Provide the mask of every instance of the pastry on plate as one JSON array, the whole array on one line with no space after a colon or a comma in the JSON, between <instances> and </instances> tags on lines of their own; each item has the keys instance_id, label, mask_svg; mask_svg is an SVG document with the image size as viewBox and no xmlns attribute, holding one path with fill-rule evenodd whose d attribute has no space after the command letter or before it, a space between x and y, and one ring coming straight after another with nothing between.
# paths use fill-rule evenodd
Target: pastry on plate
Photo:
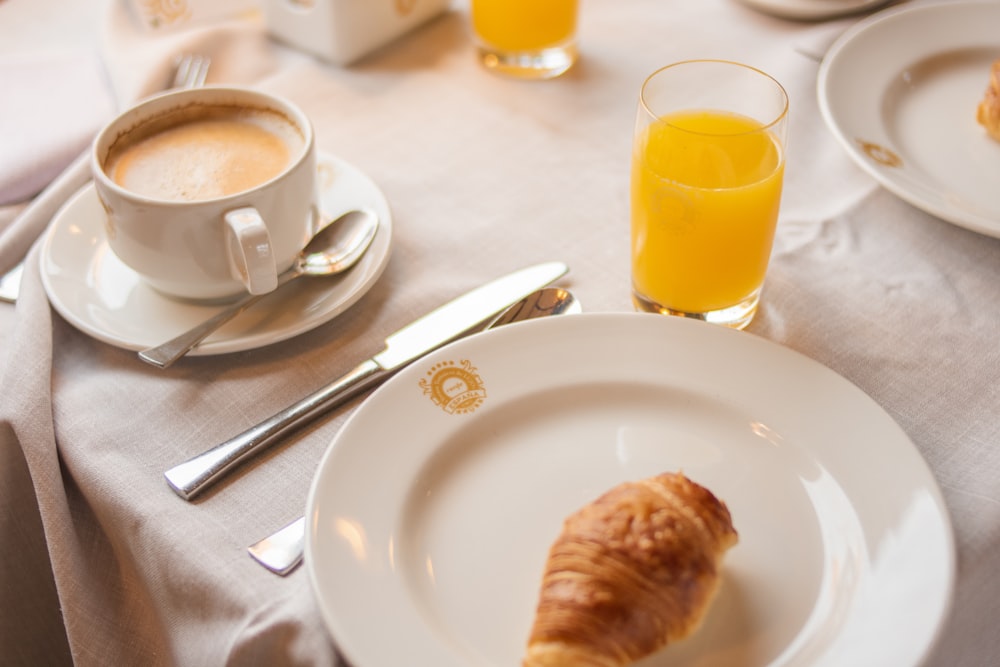
<instances>
[{"instance_id":1,"label":"pastry on plate","mask_svg":"<svg viewBox=\"0 0 1000 667\"><path fill-rule=\"evenodd\" d=\"M986 130L992 138L1000 142L1000 58L992 63L989 85L983 99L979 104L977 110L977 120Z\"/></svg>"},{"instance_id":2,"label":"pastry on plate","mask_svg":"<svg viewBox=\"0 0 1000 667\"><path fill-rule=\"evenodd\" d=\"M722 556L738 539L727 506L706 489L679 473L666 473L648 479L620 484L567 518L549 553L523 667L623 667L691 634L699 627L719 585Z\"/></svg>"}]
</instances>

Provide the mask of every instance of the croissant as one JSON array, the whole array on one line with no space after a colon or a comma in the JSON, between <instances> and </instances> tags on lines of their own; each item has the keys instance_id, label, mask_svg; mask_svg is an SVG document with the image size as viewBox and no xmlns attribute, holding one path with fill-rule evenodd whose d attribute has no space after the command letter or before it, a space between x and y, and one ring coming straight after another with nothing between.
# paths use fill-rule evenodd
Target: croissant
<instances>
[{"instance_id":1,"label":"croissant","mask_svg":"<svg viewBox=\"0 0 1000 667\"><path fill-rule=\"evenodd\" d=\"M621 484L566 519L561 533L550 549L523 667L623 667L697 630L717 590L722 556L738 540L727 506L706 489L681 474L667 473L643 480Z\"/></svg>"},{"instance_id":2,"label":"croissant","mask_svg":"<svg viewBox=\"0 0 1000 667\"><path fill-rule=\"evenodd\" d=\"M979 104L977 110L977 120L987 131L990 136L1000 142L1000 58L992 63L990 82L983 99Z\"/></svg>"}]
</instances>

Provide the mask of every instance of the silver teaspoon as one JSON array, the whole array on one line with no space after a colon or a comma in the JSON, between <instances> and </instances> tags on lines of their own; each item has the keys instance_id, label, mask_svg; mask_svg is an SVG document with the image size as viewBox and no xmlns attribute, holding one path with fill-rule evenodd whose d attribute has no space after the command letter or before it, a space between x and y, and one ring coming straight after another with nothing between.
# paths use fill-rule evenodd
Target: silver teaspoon
<instances>
[{"instance_id":1,"label":"silver teaspoon","mask_svg":"<svg viewBox=\"0 0 1000 667\"><path fill-rule=\"evenodd\" d=\"M267 537L248 547L249 554L266 568L283 577L293 571L301 563L304 553L305 517L299 518ZM581 305L569 291L560 288L551 287L538 290L509 307L493 320L484 330L488 330L519 321L554 315L578 313L582 310Z\"/></svg>"},{"instance_id":2,"label":"silver teaspoon","mask_svg":"<svg viewBox=\"0 0 1000 667\"><path fill-rule=\"evenodd\" d=\"M376 234L379 224L377 214L368 210L355 210L346 213L325 225L309 242L298 256L292 266L278 277L278 288L302 276L322 277L342 273L358 262L368 249ZM162 344L140 351L138 356L143 361L160 368L167 368L190 351L217 329L250 307L266 294L256 295L248 294L199 325Z\"/></svg>"}]
</instances>

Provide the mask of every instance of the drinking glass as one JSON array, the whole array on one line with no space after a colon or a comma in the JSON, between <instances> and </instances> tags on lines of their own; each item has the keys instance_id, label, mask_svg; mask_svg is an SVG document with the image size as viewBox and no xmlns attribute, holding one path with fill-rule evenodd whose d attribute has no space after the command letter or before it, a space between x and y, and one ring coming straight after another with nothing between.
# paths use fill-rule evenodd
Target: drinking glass
<instances>
[{"instance_id":1,"label":"drinking glass","mask_svg":"<svg viewBox=\"0 0 1000 667\"><path fill-rule=\"evenodd\" d=\"M741 329L748 325L756 312L769 260L778 216L783 180L789 97L777 80L757 69L740 63L714 60L694 60L669 65L651 74L642 84L634 133L631 178L631 259L633 300L636 310L694 318Z\"/></svg>"},{"instance_id":2,"label":"drinking glass","mask_svg":"<svg viewBox=\"0 0 1000 667\"><path fill-rule=\"evenodd\" d=\"M487 69L518 78L539 79L551 78L566 72L577 59L576 33L578 9L578 0L471 0L472 20L480 61Z\"/></svg>"}]
</instances>

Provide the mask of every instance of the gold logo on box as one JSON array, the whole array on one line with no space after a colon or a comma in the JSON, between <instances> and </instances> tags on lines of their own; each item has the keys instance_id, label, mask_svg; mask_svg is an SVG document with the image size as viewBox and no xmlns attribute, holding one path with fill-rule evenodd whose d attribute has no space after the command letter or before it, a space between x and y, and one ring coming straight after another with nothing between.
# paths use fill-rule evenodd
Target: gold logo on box
<instances>
[{"instance_id":1,"label":"gold logo on box","mask_svg":"<svg viewBox=\"0 0 1000 667\"><path fill-rule=\"evenodd\" d=\"M445 361L434 365L418 383L425 395L429 396L431 400L449 414L464 414L473 412L483 403L487 395L483 380L478 374L476 369L467 359L459 362Z\"/></svg>"},{"instance_id":2,"label":"gold logo on box","mask_svg":"<svg viewBox=\"0 0 1000 667\"><path fill-rule=\"evenodd\" d=\"M190 19L192 13L187 0L142 0L142 6L152 27L160 27L177 23Z\"/></svg>"},{"instance_id":3,"label":"gold logo on box","mask_svg":"<svg viewBox=\"0 0 1000 667\"><path fill-rule=\"evenodd\" d=\"M395 0L395 4L396 10L400 15L405 16L411 13L417 4L419 0Z\"/></svg>"}]
</instances>

